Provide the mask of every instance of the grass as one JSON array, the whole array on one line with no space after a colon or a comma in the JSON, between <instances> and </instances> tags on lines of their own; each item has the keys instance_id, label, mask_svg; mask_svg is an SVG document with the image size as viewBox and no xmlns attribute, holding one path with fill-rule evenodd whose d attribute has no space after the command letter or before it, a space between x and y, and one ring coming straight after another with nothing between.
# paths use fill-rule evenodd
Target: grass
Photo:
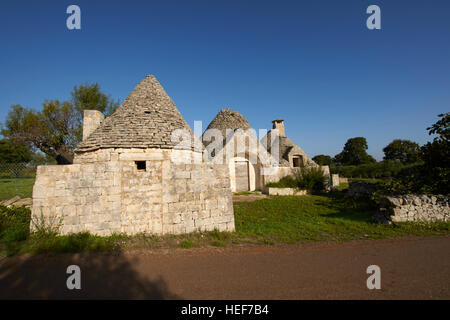
<instances>
[{"instance_id":1,"label":"grass","mask_svg":"<svg viewBox=\"0 0 450 320\"><path fill-rule=\"evenodd\" d=\"M341 191L347 190L349 187L349 183L340 183L339 186L335 187L336 190Z\"/></svg>"},{"instance_id":2,"label":"grass","mask_svg":"<svg viewBox=\"0 0 450 320\"><path fill-rule=\"evenodd\" d=\"M328 194L324 195L275 197L248 203L235 203L236 228L238 236L250 238L259 242L288 243L294 243L312 241L340 241L360 239L376 239L409 236L450 235L450 223L439 222L433 223L400 223L393 225L384 225L372 223L371 216L375 209L370 200L346 198L339 194Z\"/></svg>"},{"instance_id":3,"label":"grass","mask_svg":"<svg viewBox=\"0 0 450 320\"><path fill-rule=\"evenodd\" d=\"M7 255L26 253L67 252L96 251L134 249L191 248L208 246L223 247L242 244L261 245L290 244L318 241L343 241L361 239L378 239L411 236L437 236L450 235L450 222L416 223L409 222L386 225L371 223L371 216L374 211L374 204L368 199L344 198L340 192L322 195L271 197L251 202L236 202L234 205L236 233L214 231L208 232L198 232L182 235L166 235L162 236L146 234L131 236L117 234L106 237L95 236L88 233L59 236L51 232L44 232L29 234L29 209L7 209L0 206L0 252Z\"/></svg>"},{"instance_id":4,"label":"grass","mask_svg":"<svg viewBox=\"0 0 450 320\"><path fill-rule=\"evenodd\" d=\"M359 182L376 183L381 183L390 180L390 178L348 178L348 181L351 182Z\"/></svg>"},{"instance_id":5,"label":"grass","mask_svg":"<svg viewBox=\"0 0 450 320\"><path fill-rule=\"evenodd\" d=\"M259 195L262 193L259 191L242 191L233 193L235 195Z\"/></svg>"},{"instance_id":6,"label":"grass","mask_svg":"<svg viewBox=\"0 0 450 320\"><path fill-rule=\"evenodd\" d=\"M32 196L32 189L34 184L35 178L16 178L12 179L8 178L2 178L0 181L0 201L9 199L15 196L19 196L22 198L28 198Z\"/></svg>"},{"instance_id":7,"label":"grass","mask_svg":"<svg viewBox=\"0 0 450 320\"><path fill-rule=\"evenodd\" d=\"M284 176L286 177L282 177L278 182L271 182L266 184L266 187L281 188L298 188L298 182L294 177L290 176Z\"/></svg>"}]
</instances>

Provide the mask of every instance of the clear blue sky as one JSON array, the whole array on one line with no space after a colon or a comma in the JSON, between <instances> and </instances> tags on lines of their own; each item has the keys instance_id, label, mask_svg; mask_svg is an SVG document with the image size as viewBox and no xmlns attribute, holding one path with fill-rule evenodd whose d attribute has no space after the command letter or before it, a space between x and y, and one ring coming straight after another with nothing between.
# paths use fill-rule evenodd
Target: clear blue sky
<instances>
[{"instance_id":1,"label":"clear blue sky","mask_svg":"<svg viewBox=\"0 0 450 320\"><path fill-rule=\"evenodd\" d=\"M312 1L218 1L95 1L26 1L1 1L0 9L0 123L4 119L11 105L18 103L38 110L45 99L68 99L72 86L87 82L98 82L106 93L123 100L146 74L155 74L192 128L194 120L202 120L205 128L221 108L229 107L242 113L255 129L271 127L271 119L285 118L287 135L311 156L319 154L336 155L349 137L364 136L368 141L370 154L381 160L383 147L396 138L410 139L422 144L430 139L425 129L437 120L437 114L450 111L450 0L420 1L405 0L385 1L346 0ZM371 4L380 5L382 15L382 29L370 31L366 27L366 8ZM66 27L66 7L74 3L81 7L81 30L70 31Z\"/></svg>"}]
</instances>

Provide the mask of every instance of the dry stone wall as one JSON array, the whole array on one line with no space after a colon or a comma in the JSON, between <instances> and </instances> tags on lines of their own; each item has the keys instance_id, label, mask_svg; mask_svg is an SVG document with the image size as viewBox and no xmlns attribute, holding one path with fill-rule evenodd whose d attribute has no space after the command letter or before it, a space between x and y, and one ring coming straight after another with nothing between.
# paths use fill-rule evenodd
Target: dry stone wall
<instances>
[{"instance_id":1,"label":"dry stone wall","mask_svg":"<svg viewBox=\"0 0 450 320\"><path fill-rule=\"evenodd\" d=\"M228 168L226 165L208 164L188 160L197 157L193 152L180 150L142 149L108 149L86 154L77 155L75 159L76 164L63 166L38 166L36 182L33 191L33 204L32 215L33 221L40 221L49 224L60 224L59 232L63 234L85 231L100 235L115 233L137 234L142 232L156 234L176 234L192 232L198 230L207 230L234 231L234 218ZM145 162L145 169L138 169L136 161Z\"/></svg>"},{"instance_id":2,"label":"dry stone wall","mask_svg":"<svg viewBox=\"0 0 450 320\"><path fill-rule=\"evenodd\" d=\"M391 196L385 197L384 203L374 217L374 221L385 223L396 222L419 221L450 221L450 200L449 196L437 195L402 195L400 196Z\"/></svg>"},{"instance_id":3,"label":"dry stone wall","mask_svg":"<svg viewBox=\"0 0 450 320\"><path fill-rule=\"evenodd\" d=\"M61 234L75 233L87 230L95 234L104 235L121 231L121 180L120 163L116 162L89 164L77 164L61 166L57 165L49 166L38 166L36 180L33 189L33 200L31 229L35 229L36 225L54 228L58 227Z\"/></svg>"}]
</instances>

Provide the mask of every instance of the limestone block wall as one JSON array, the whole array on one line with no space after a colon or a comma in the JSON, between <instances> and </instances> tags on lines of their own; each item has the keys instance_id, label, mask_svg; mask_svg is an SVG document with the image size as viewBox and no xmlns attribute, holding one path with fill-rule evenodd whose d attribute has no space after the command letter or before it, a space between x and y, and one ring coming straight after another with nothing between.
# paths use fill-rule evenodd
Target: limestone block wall
<instances>
[{"instance_id":1,"label":"limestone block wall","mask_svg":"<svg viewBox=\"0 0 450 320\"><path fill-rule=\"evenodd\" d=\"M307 190L300 190L292 188L280 188L269 187L266 191L267 194L270 195L286 196L291 195L297 196L306 195L308 194Z\"/></svg>"},{"instance_id":2,"label":"limestone block wall","mask_svg":"<svg viewBox=\"0 0 450 320\"><path fill-rule=\"evenodd\" d=\"M59 232L63 234L74 233L88 230L94 234L104 235L121 231L121 180L120 163L116 162L89 164L83 165L77 164L60 166L56 165L48 166L38 166L36 180L33 189L33 201L31 230L35 229L37 223L42 226L55 228L60 225Z\"/></svg>"},{"instance_id":3,"label":"limestone block wall","mask_svg":"<svg viewBox=\"0 0 450 320\"><path fill-rule=\"evenodd\" d=\"M263 168L262 172L262 176L263 186L264 186L269 183L273 182L277 182L282 178L286 176L291 176L295 177L297 169L298 170L300 170L300 168L288 167L271 167L267 168ZM331 179L330 177L330 173L329 166L320 166L323 171L324 175Z\"/></svg>"},{"instance_id":4,"label":"limestone block wall","mask_svg":"<svg viewBox=\"0 0 450 320\"><path fill-rule=\"evenodd\" d=\"M439 195L403 195L399 196L390 196L385 198L386 204L379 210L378 215L382 214L387 219L393 222L420 221L450 221L450 200L449 196Z\"/></svg>"},{"instance_id":5,"label":"limestone block wall","mask_svg":"<svg viewBox=\"0 0 450 320\"><path fill-rule=\"evenodd\" d=\"M234 219L232 197L230 186L229 173L227 165L205 164L172 164L169 170L163 169L163 195L162 199L163 205L162 209L163 221L163 233L179 234L191 232L196 230L207 231L211 231L216 228L220 231L234 231Z\"/></svg>"},{"instance_id":6,"label":"limestone block wall","mask_svg":"<svg viewBox=\"0 0 450 320\"><path fill-rule=\"evenodd\" d=\"M295 176L295 171L300 169L289 167L272 167L268 168L264 168L263 171L263 184L264 186L269 183L273 182L277 182L282 178L286 176Z\"/></svg>"},{"instance_id":7,"label":"limestone block wall","mask_svg":"<svg viewBox=\"0 0 450 320\"><path fill-rule=\"evenodd\" d=\"M75 156L76 164L63 166L38 166L36 182L33 191L33 203L32 216L33 220L42 220L47 223L61 222L60 233L64 234L85 231L101 235L116 233L134 234L143 232L157 234L176 234L192 232L198 230L207 230L234 231L234 218L228 165L207 164L199 162L194 152L181 150L143 149L107 149ZM145 163L145 168L138 169L137 161Z\"/></svg>"},{"instance_id":8,"label":"limestone block wall","mask_svg":"<svg viewBox=\"0 0 450 320\"><path fill-rule=\"evenodd\" d=\"M331 187L338 187L340 184L339 174L331 174Z\"/></svg>"}]
</instances>

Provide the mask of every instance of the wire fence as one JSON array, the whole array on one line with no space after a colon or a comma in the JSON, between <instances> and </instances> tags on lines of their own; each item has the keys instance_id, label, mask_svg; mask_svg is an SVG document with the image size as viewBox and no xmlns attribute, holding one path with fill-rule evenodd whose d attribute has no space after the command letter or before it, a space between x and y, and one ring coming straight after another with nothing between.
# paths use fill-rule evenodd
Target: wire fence
<instances>
[{"instance_id":1,"label":"wire fence","mask_svg":"<svg viewBox=\"0 0 450 320\"><path fill-rule=\"evenodd\" d=\"M36 174L36 170L37 166L32 164L26 163L0 163L0 179L5 179L28 178L34 178Z\"/></svg>"},{"instance_id":2,"label":"wire fence","mask_svg":"<svg viewBox=\"0 0 450 320\"><path fill-rule=\"evenodd\" d=\"M23 199L24 198L30 198L32 195L32 191L35 179L37 165L28 163L0 163L0 201L7 200L18 196Z\"/></svg>"}]
</instances>

